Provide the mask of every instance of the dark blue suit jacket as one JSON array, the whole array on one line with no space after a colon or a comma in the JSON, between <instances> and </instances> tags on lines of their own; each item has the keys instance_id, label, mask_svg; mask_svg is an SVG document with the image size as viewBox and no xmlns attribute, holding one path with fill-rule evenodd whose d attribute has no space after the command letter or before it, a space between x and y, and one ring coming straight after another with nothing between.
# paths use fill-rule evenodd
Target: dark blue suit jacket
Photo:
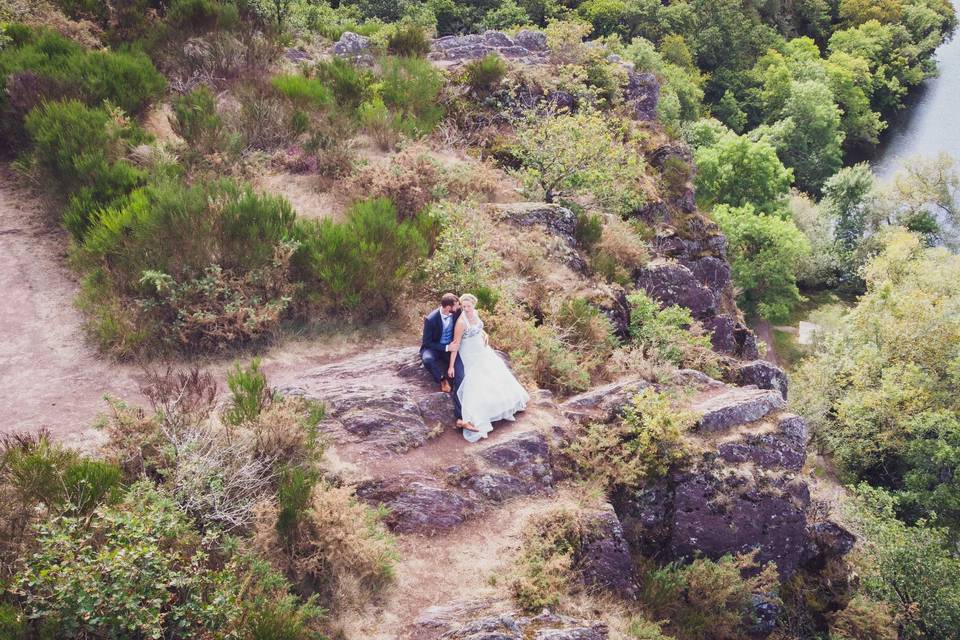
<instances>
[{"instance_id":1,"label":"dark blue suit jacket","mask_svg":"<svg viewBox=\"0 0 960 640\"><path fill-rule=\"evenodd\" d=\"M435 310L425 317L423 331L421 347L421 353L425 350L434 350L442 353L446 351L445 346L440 342L442 337L443 327L442 319L439 308ZM454 328L460 314L460 310L453 313L453 320Z\"/></svg>"}]
</instances>

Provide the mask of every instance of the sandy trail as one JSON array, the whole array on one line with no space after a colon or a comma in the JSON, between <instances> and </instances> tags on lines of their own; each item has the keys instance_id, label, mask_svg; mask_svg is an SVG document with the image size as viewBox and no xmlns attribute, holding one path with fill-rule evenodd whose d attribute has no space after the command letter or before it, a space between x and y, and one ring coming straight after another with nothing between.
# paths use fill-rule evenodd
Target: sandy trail
<instances>
[{"instance_id":1,"label":"sandy trail","mask_svg":"<svg viewBox=\"0 0 960 640\"><path fill-rule=\"evenodd\" d=\"M65 264L69 235L49 219L36 196L15 185L19 179L5 165L0 168L0 356L0 433L48 428L56 438L69 445L92 449L101 439L93 426L99 415L108 409L103 397L108 394L133 404L146 405L140 390L149 377L141 365L118 363L100 354L84 335L82 314L73 306L79 287L77 275ZM294 373L354 354L360 344L366 349L409 342L417 337L398 332L388 335L363 335L346 331L319 337L284 337L282 344L273 345L263 353L263 368L271 385L280 386ZM170 363L179 367L195 365L213 372L222 393L226 392L225 375L235 360L249 361L251 353ZM149 368L162 371L167 363L155 362Z\"/></svg>"},{"instance_id":2,"label":"sandy trail","mask_svg":"<svg viewBox=\"0 0 960 640\"><path fill-rule=\"evenodd\" d=\"M107 394L137 401L144 374L134 366L114 364L101 358L83 336L81 315L73 306L78 287L77 279L65 264L68 235L47 220L36 197L13 186L15 178L5 167L0 169L0 333L0 386L4 391L0 398L0 432L49 428L59 439L75 445L92 438L91 425L105 408L103 396Z\"/></svg>"}]
</instances>

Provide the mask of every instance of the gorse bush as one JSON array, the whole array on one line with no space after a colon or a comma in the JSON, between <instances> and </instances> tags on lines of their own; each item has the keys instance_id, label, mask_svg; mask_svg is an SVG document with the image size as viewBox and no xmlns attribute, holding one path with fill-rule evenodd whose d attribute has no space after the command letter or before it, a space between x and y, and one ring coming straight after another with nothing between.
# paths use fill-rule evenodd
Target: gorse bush
<instances>
[{"instance_id":1,"label":"gorse bush","mask_svg":"<svg viewBox=\"0 0 960 640\"><path fill-rule=\"evenodd\" d=\"M123 159L129 144L143 140L144 134L118 114L87 107L79 102L71 101L45 103L29 113L25 125L34 146L34 155L40 166L62 185L66 192L75 194L64 215L64 223L77 240L83 238L97 209L109 206L120 200L143 181L144 174Z\"/></svg>"},{"instance_id":2,"label":"gorse bush","mask_svg":"<svg viewBox=\"0 0 960 640\"><path fill-rule=\"evenodd\" d=\"M667 621L666 631L680 640L725 640L747 636L752 621L750 611L754 595L761 594L775 602L778 579L775 565L768 563L758 573L756 564L750 555L732 556L727 555L715 561L701 557L686 565L672 564L648 571L642 580L640 599L653 618ZM749 571L752 575L743 577Z\"/></svg>"},{"instance_id":3,"label":"gorse bush","mask_svg":"<svg viewBox=\"0 0 960 640\"><path fill-rule=\"evenodd\" d=\"M577 514L564 510L558 510L533 519L526 525L522 533L521 549L510 585L513 597L525 611L540 611L546 607L555 607L569 589L574 577L574 564L580 551L583 530Z\"/></svg>"},{"instance_id":4,"label":"gorse bush","mask_svg":"<svg viewBox=\"0 0 960 640\"><path fill-rule=\"evenodd\" d=\"M686 459L687 453L683 437L694 425L696 418L693 414L675 408L669 396L657 393L650 389L644 389L624 408L622 416L613 425L593 424L566 448L566 452L583 477L597 482L606 489L640 487L646 482L663 476L673 467Z\"/></svg>"},{"instance_id":5,"label":"gorse bush","mask_svg":"<svg viewBox=\"0 0 960 640\"><path fill-rule=\"evenodd\" d=\"M216 97L208 87L201 85L185 94L176 96L171 100L173 115L171 119L171 124L175 132L179 135L193 148L198 148L202 151L208 151L216 149L219 145L223 131L223 121L218 112Z\"/></svg>"},{"instance_id":6,"label":"gorse bush","mask_svg":"<svg viewBox=\"0 0 960 640\"><path fill-rule=\"evenodd\" d=\"M428 251L427 219L423 216L398 222L396 209L387 198L359 202L351 207L346 222L338 223L328 219L302 222L297 228L297 239L301 244L295 259L297 275L303 282L310 301L325 311L351 313L364 320L385 316L410 285Z\"/></svg>"},{"instance_id":7,"label":"gorse bush","mask_svg":"<svg viewBox=\"0 0 960 640\"><path fill-rule=\"evenodd\" d=\"M337 104L348 109L355 109L367 98L375 79L373 73L342 58L336 56L328 60L319 61L313 69L315 77L329 87Z\"/></svg>"},{"instance_id":8,"label":"gorse bush","mask_svg":"<svg viewBox=\"0 0 960 640\"><path fill-rule=\"evenodd\" d=\"M443 82L443 76L428 61L418 58L408 58L389 57L381 59L380 95L385 106L398 117L398 129L405 135L415 138L430 133L439 123L444 113L438 98Z\"/></svg>"},{"instance_id":9,"label":"gorse bush","mask_svg":"<svg viewBox=\"0 0 960 640\"><path fill-rule=\"evenodd\" d=\"M272 77L271 83L278 91L299 105L315 108L329 106L333 101L333 95L330 89L321 81L317 79L294 74L285 74Z\"/></svg>"},{"instance_id":10,"label":"gorse bush","mask_svg":"<svg viewBox=\"0 0 960 640\"><path fill-rule=\"evenodd\" d=\"M66 98L77 99L89 106L100 107L105 100L129 114L139 114L154 100L160 96L166 83L145 54L133 52L86 51L78 44L51 31L22 28L17 29L12 45L0 49L0 128L18 148L27 142L22 132L23 120L29 111L43 102Z\"/></svg>"},{"instance_id":11,"label":"gorse bush","mask_svg":"<svg viewBox=\"0 0 960 640\"><path fill-rule=\"evenodd\" d=\"M260 369L261 359L254 358L248 367L242 368L238 362L227 375L227 384L231 393L231 405L223 415L228 424L237 425L255 420L263 410L273 400L273 393L267 384L266 376Z\"/></svg>"},{"instance_id":12,"label":"gorse bush","mask_svg":"<svg viewBox=\"0 0 960 640\"><path fill-rule=\"evenodd\" d=\"M644 357L658 363L667 363L677 366L682 366L692 350L710 348L710 340L706 337L697 335L689 331L694 321L688 309L674 305L664 308L642 291L638 291L628 296L631 311L630 324L630 335L642 352Z\"/></svg>"},{"instance_id":13,"label":"gorse bush","mask_svg":"<svg viewBox=\"0 0 960 640\"><path fill-rule=\"evenodd\" d=\"M431 46L430 41L423 28L411 21L403 21L393 26L387 36L387 49L390 54L399 56L412 57L424 57L430 52Z\"/></svg>"},{"instance_id":14,"label":"gorse bush","mask_svg":"<svg viewBox=\"0 0 960 640\"><path fill-rule=\"evenodd\" d=\"M507 64L496 54L491 53L479 59L468 62L464 67L464 76L467 85L477 93L492 91L501 81L507 73Z\"/></svg>"}]
</instances>

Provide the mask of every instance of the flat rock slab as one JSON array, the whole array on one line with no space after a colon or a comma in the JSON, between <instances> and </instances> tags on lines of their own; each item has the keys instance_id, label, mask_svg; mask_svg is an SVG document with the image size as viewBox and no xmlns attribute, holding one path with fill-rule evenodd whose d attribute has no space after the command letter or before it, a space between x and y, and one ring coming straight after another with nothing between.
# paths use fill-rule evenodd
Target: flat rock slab
<instances>
[{"instance_id":1,"label":"flat rock slab","mask_svg":"<svg viewBox=\"0 0 960 640\"><path fill-rule=\"evenodd\" d=\"M727 391L692 405L690 409L702 416L697 423L698 430L705 432L716 432L723 431L761 419L774 411L782 409L786 403L779 391L743 387L741 388L732 388Z\"/></svg>"},{"instance_id":2,"label":"flat rock slab","mask_svg":"<svg viewBox=\"0 0 960 640\"><path fill-rule=\"evenodd\" d=\"M453 404L449 395L438 391L432 380L420 364L418 350L415 346L374 351L305 372L279 391L286 395L297 395L324 403L327 408L327 419L321 423L321 429L338 441L362 443L370 454L386 456L403 453L425 444L431 436L454 424Z\"/></svg>"}]
</instances>

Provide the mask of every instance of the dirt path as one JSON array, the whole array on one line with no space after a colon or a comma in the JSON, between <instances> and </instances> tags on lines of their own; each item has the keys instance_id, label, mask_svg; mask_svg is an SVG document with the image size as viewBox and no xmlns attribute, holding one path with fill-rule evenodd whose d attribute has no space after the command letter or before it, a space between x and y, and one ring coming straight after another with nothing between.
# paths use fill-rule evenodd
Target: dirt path
<instances>
[{"instance_id":1,"label":"dirt path","mask_svg":"<svg viewBox=\"0 0 960 640\"><path fill-rule=\"evenodd\" d=\"M774 339L773 338L771 325L765 320L761 318L755 318L751 323L750 327L761 341L765 343L767 347L766 352L761 358L774 364L779 365Z\"/></svg>"},{"instance_id":2,"label":"dirt path","mask_svg":"<svg viewBox=\"0 0 960 640\"><path fill-rule=\"evenodd\" d=\"M0 432L48 428L59 438L69 443L91 439L90 426L104 407L104 393L138 401L143 372L132 366L120 366L103 360L86 342L81 328L82 318L73 305L78 286L75 276L65 265L67 234L46 221L36 198L12 185L16 179L6 167L0 167L0 337L0 386L3 390L0 400Z\"/></svg>"}]
</instances>

